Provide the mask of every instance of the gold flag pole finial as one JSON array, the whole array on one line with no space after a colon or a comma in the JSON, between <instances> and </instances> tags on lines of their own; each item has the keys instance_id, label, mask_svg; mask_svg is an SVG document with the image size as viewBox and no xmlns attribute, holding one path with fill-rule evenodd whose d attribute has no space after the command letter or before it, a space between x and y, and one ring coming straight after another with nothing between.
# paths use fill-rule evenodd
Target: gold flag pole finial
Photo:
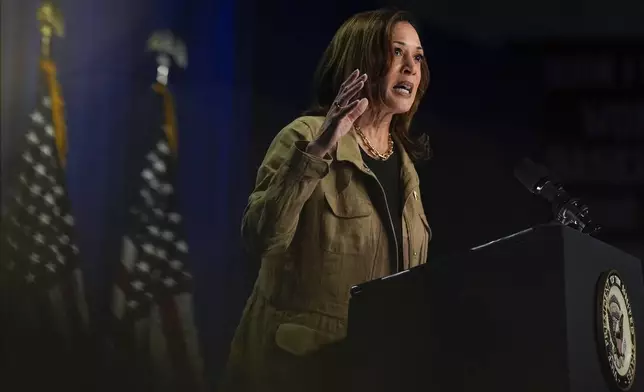
<instances>
[{"instance_id":1,"label":"gold flag pole finial","mask_svg":"<svg viewBox=\"0 0 644 392\"><path fill-rule=\"evenodd\" d=\"M183 41L176 37L170 30L155 31L148 40L147 45L147 51L157 52L157 82L166 86L168 82L169 72L172 62L183 69L187 68L188 60L186 47Z\"/></svg>"},{"instance_id":2,"label":"gold flag pole finial","mask_svg":"<svg viewBox=\"0 0 644 392\"><path fill-rule=\"evenodd\" d=\"M49 58L51 54L52 37L55 36L60 37L64 37L64 21L62 13L49 1L44 1L37 11L37 18L40 22L41 44L42 54L44 58Z\"/></svg>"}]
</instances>

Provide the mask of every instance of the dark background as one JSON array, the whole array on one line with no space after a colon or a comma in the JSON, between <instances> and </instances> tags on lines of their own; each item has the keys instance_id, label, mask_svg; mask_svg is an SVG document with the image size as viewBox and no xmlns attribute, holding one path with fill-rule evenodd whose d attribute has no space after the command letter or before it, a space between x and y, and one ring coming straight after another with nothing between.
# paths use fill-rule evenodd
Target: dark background
<instances>
[{"instance_id":1,"label":"dark background","mask_svg":"<svg viewBox=\"0 0 644 392\"><path fill-rule=\"evenodd\" d=\"M155 74L154 60L144 52L145 40L154 29L170 28L185 39L189 54L189 69L170 75L179 114L180 193L196 283L197 314L211 374L215 379L227 354L228 344L255 273L239 248L239 222L258 167L273 136L307 107L312 73L321 54L341 22L356 12L391 4L415 12L422 24L421 36L432 72L432 83L413 126L429 134L436 157L419 171L426 211L434 233L429 259L466 249L552 219L547 204L524 189L512 176L513 166L525 155L545 163L566 183L568 190L588 201L597 220L607 226L605 240L643 259L644 255L644 108L641 104L644 63L644 4L639 1L604 2L579 0L514 2L507 0L480 2L472 0L398 1L336 1L314 2L239 0L59 0L68 24L65 40L57 40L54 51L66 104L69 143L68 174L69 190L78 224L83 266L97 318L106 317L109 289L108 268L119 260L120 238L125 228L125 202L132 168L128 165L140 137L139 126L145 113L140 102ZM2 53L2 97L1 118L3 192L20 151L20 141L35 97L38 48L37 0L3 0L1 4Z\"/></svg>"}]
</instances>

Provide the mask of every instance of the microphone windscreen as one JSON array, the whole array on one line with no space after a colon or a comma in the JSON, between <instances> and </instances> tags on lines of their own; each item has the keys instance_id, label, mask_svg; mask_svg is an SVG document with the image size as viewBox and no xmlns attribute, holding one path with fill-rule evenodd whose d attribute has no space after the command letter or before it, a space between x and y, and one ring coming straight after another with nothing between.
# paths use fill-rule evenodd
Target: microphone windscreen
<instances>
[{"instance_id":1,"label":"microphone windscreen","mask_svg":"<svg viewBox=\"0 0 644 392\"><path fill-rule=\"evenodd\" d=\"M545 167L537 164L528 158L524 158L515 168L514 173L515 176L529 191L534 193L537 185L540 181L548 176L548 172Z\"/></svg>"}]
</instances>

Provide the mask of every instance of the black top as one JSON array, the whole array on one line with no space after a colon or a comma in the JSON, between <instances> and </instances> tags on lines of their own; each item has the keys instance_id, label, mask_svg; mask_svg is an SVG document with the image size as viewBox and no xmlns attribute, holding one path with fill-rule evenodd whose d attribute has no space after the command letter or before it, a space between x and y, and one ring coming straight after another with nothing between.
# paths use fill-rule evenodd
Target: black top
<instances>
[{"instance_id":1,"label":"black top","mask_svg":"<svg viewBox=\"0 0 644 392\"><path fill-rule=\"evenodd\" d=\"M386 200L386 205L382 196L382 190L380 190L378 184L374 182L373 186L369 188L375 206L383 221L389 235L391 253L390 258L391 274L402 270L402 206L401 165L400 153L395 145L393 153L386 161L379 160L372 158L361 149L362 158L367 167L373 172L382 186ZM397 248L399 264L395 265L396 257L394 251L396 248L391 230L391 225L387 211L387 205L393 222L393 227L397 243Z\"/></svg>"}]
</instances>

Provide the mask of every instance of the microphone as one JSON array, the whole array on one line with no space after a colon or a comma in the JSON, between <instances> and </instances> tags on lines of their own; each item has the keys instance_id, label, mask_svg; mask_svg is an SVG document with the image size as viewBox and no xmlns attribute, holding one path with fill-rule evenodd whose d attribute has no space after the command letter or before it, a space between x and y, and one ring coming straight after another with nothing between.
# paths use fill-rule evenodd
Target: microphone
<instances>
[{"instance_id":1,"label":"microphone","mask_svg":"<svg viewBox=\"0 0 644 392\"><path fill-rule=\"evenodd\" d=\"M585 234L595 235L602 229L599 225L593 222L589 214L588 206L583 203L577 198L571 197L565 190L562 185L549 178L548 170L543 166L535 163L526 157L514 170L514 175L531 193L542 196L552 204L555 220L564 225L580 231Z\"/></svg>"}]
</instances>

